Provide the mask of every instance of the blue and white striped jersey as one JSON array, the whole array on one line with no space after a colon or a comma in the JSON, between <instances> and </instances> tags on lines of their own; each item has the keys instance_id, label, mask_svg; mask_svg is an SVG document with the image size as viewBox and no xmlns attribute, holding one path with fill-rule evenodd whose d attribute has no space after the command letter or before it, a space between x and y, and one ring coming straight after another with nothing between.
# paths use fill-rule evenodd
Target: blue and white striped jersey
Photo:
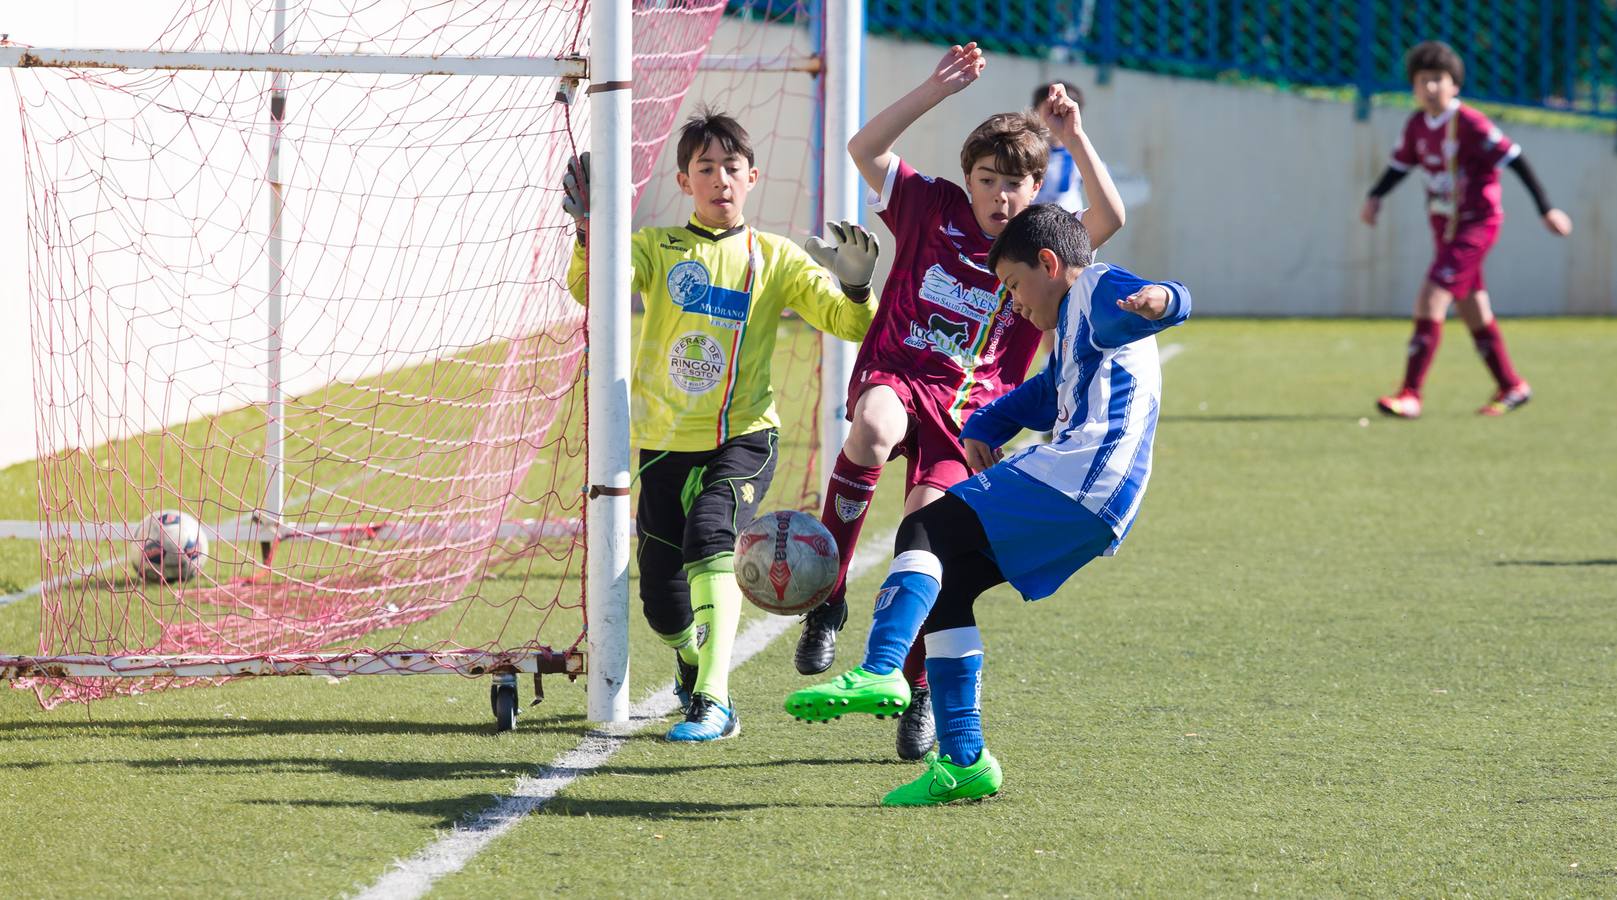
<instances>
[{"instance_id":1,"label":"blue and white striped jersey","mask_svg":"<svg viewBox=\"0 0 1617 900\"><path fill-rule=\"evenodd\" d=\"M1084 181L1069 151L1063 146L1057 145L1050 148L1046 172L1033 203L1054 203L1075 214L1082 212L1088 206L1084 193Z\"/></svg>"},{"instance_id":2,"label":"blue and white striped jersey","mask_svg":"<svg viewBox=\"0 0 1617 900\"><path fill-rule=\"evenodd\" d=\"M1054 431L1052 442L1027 448L1005 459L1005 464L1069 497L1110 524L1120 543L1132 525L1148 480L1161 396L1161 370L1154 334L1185 321L1191 313L1191 295L1180 282L1153 282L1168 288L1171 298L1166 316L1154 322L1118 307L1116 302L1153 283L1115 266L1095 264L1084 269L1062 303L1055 351L1043 372L974 413L965 423L961 436L999 447L1023 429Z\"/></svg>"}]
</instances>

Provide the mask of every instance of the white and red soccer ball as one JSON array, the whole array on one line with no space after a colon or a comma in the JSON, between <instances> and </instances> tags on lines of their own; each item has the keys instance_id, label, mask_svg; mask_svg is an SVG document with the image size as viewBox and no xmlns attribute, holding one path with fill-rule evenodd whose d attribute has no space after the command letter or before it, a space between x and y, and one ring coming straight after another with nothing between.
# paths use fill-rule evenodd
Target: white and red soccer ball
<instances>
[{"instance_id":1,"label":"white and red soccer ball","mask_svg":"<svg viewBox=\"0 0 1617 900\"><path fill-rule=\"evenodd\" d=\"M200 523L189 515L175 510L163 510L150 515L145 519L142 532L137 542L134 564L137 572L148 582L165 584L188 581L200 572L207 558L208 548L207 536Z\"/></svg>"},{"instance_id":2,"label":"white and red soccer ball","mask_svg":"<svg viewBox=\"0 0 1617 900\"><path fill-rule=\"evenodd\" d=\"M784 510L762 514L738 534L735 555L735 574L743 595L756 606L776 615L798 615L816 607L827 598L835 585L839 568L838 548L832 535L814 517L798 511Z\"/></svg>"}]
</instances>

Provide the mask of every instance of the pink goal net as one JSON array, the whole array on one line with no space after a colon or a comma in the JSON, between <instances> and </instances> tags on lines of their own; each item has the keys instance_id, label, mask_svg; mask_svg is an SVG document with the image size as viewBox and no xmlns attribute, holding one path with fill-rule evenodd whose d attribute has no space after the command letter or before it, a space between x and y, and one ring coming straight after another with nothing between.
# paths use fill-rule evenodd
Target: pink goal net
<instances>
[{"instance_id":1,"label":"pink goal net","mask_svg":"<svg viewBox=\"0 0 1617 900\"><path fill-rule=\"evenodd\" d=\"M381 670L478 672L529 656L545 671L574 671L582 637L585 312L563 288L573 238L558 189L567 160L589 144L588 99L555 77L62 68L14 71L24 134L43 569L38 660L96 660L128 677L87 677L48 667L14 683L34 689L45 706L211 680L149 658L181 656L236 672L293 672L306 656L386 656ZM674 165L662 145L685 108L699 99L737 114L754 132L769 179L755 223L800 238L812 228L807 121L772 122L790 96L812 103L812 80L768 61L812 56L806 20L796 5L725 18L725 0L636 0L633 156L639 225L686 216L667 189ZM147 46L167 51L477 58L588 56L589 4L584 0L343 3L338 0L287 1L285 27L276 34L276 0L189 0ZM776 481L775 506L811 505L817 345L785 339L777 372L795 446ZM184 527L153 531L152 515L170 510L196 522L208 547L183 580L139 561L187 549ZM734 62L697 76L717 32ZM280 199L279 229L272 228L272 193Z\"/></svg>"}]
</instances>

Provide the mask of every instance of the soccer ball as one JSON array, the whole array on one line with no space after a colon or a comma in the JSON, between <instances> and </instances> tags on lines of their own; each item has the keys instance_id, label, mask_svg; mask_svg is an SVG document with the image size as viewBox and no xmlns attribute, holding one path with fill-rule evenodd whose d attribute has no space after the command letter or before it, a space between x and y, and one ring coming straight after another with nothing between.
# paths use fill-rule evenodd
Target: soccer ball
<instances>
[{"instance_id":1,"label":"soccer ball","mask_svg":"<svg viewBox=\"0 0 1617 900\"><path fill-rule=\"evenodd\" d=\"M785 510L762 514L739 533L736 545L735 570L738 583L744 596L757 607L776 615L794 615L806 612L824 601L835 585L839 568L838 548L832 535L813 517L798 511Z\"/></svg>"},{"instance_id":2,"label":"soccer ball","mask_svg":"<svg viewBox=\"0 0 1617 900\"><path fill-rule=\"evenodd\" d=\"M175 510L166 510L154 513L146 518L134 561L136 570L146 581L154 583L170 583L190 580L200 572L207 557L208 541L200 523L189 515Z\"/></svg>"}]
</instances>

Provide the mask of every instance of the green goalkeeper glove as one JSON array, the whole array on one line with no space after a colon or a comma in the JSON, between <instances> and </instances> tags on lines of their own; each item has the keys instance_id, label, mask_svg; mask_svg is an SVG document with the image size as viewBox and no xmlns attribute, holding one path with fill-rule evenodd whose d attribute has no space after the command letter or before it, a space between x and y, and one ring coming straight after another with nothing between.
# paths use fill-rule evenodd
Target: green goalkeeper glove
<instances>
[{"instance_id":1,"label":"green goalkeeper glove","mask_svg":"<svg viewBox=\"0 0 1617 900\"><path fill-rule=\"evenodd\" d=\"M842 286L843 291L868 289L880 254L879 242L875 234L858 225L844 221L827 224L827 230L834 242L828 242L818 237L811 237L805 243L805 249L814 261L832 272Z\"/></svg>"}]
</instances>

